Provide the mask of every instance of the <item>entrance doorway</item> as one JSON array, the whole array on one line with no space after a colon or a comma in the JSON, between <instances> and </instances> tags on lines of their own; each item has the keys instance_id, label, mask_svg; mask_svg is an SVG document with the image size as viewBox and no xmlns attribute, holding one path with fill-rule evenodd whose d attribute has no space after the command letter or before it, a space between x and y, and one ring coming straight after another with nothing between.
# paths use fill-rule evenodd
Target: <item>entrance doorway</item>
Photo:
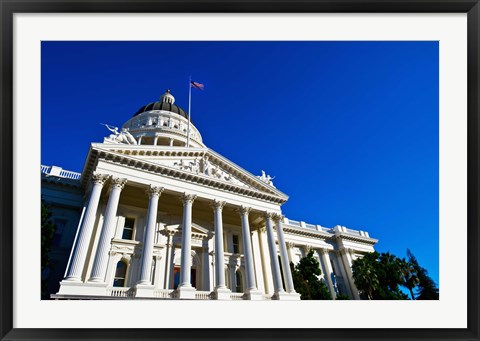
<instances>
[{"instance_id":1,"label":"entrance doorway","mask_svg":"<svg viewBox=\"0 0 480 341\"><path fill-rule=\"evenodd\" d=\"M178 286L180 281L180 267L175 266L173 272L173 289L177 289ZM193 268L191 270L191 282L192 286L196 288L196 270L197 269Z\"/></svg>"}]
</instances>

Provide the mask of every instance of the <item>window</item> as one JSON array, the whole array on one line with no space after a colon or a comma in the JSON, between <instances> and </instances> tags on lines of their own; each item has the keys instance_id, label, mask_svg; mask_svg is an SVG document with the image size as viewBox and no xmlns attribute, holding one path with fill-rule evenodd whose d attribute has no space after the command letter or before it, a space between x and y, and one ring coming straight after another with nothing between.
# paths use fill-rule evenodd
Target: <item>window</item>
<instances>
[{"instance_id":1,"label":"window","mask_svg":"<svg viewBox=\"0 0 480 341\"><path fill-rule=\"evenodd\" d=\"M239 236L234 234L233 236L232 234L233 240L233 253L240 253L239 242Z\"/></svg>"},{"instance_id":2,"label":"window","mask_svg":"<svg viewBox=\"0 0 480 341\"><path fill-rule=\"evenodd\" d=\"M135 219L133 218L125 218L125 221L123 230L122 239L129 240L133 240L134 236Z\"/></svg>"},{"instance_id":3,"label":"window","mask_svg":"<svg viewBox=\"0 0 480 341\"><path fill-rule=\"evenodd\" d=\"M127 270L127 266L126 262L120 260L117 264L114 280L113 286L116 287L124 287L125 285L126 274Z\"/></svg>"},{"instance_id":4,"label":"window","mask_svg":"<svg viewBox=\"0 0 480 341\"><path fill-rule=\"evenodd\" d=\"M67 224L67 220L61 219L55 219L55 224L56 230L55 228L55 233L52 240L52 246L59 246L61 241L61 238L63 234L65 228Z\"/></svg>"}]
</instances>

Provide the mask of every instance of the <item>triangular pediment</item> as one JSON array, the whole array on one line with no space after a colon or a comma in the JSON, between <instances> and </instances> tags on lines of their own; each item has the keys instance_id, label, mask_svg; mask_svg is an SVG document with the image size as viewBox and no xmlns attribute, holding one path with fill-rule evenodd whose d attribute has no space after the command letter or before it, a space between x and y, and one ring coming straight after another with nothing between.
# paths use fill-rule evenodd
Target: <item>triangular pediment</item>
<instances>
[{"instance_id":1,"label":"triangular pediment","mask_svg":"<svg viewBox=\"0 0 480 341\"><path fill-rule=\"evenodd\" d=\"M124 145L92 144L92 149L103 158L145 170L150 170L160 174L177 177L201 184L218 188L226 188L231 191L242 193L247 195L252 194L257 197L264 197L279 203L285 202L289 197L274 187L270 179L264 176L255 176L219 154L208 148L194 148L132 145Z\"/></svg>"},{"instance_id":2,"label":"triangular pediment","mask_svg":"<svg viewBox=\"0 0 480 341\"><path fill-rule=\"evenodd\" d=\"M210 230L207 229L193 222L192 223L192 233L199 234L208 235L210 231ZM167 230L174 231L181 231L182 229L182 224L171 224L173 225L168 225L165 227Z\"/></svg>"}]
</instances>

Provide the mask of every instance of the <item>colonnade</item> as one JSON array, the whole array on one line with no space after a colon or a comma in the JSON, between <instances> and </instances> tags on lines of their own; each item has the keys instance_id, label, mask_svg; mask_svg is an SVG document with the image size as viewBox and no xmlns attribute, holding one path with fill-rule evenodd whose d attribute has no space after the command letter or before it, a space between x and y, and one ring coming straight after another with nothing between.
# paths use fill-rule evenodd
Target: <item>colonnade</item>
<instances>
[{"instance_id":1,"label":"colonnade","mask_svg":"<svg viewBox=\"0 0 480 341\"><path fill-rule=\"evenodd\" d=\"M88 283L105 284L109 253L111 242L115 232L115 221L121 192L128 180L94 173L92 177L92 188L83 218L80 224L75 243L67 269L64 281L71 282L82 282L82 275L85 267L93 232L102 189L109 178L111 186L99 239L94 257L92 271ZM283 216L270 212L263 212L267 234L268 246L274 286L273 299L299 299L299 295L295 291L289 263L289 259L282 226ZM190 299L194 298L196 289L191 286L192 207L196 198L195 194L184 193L181 198L183 206L182 233L180 280L176 297ZM158 200L165 188L161 187L150 186L147 191L149 200L145 230L139 280L136 285L137 291L152 286L151 277L155 230L157 221ZM210 203L214 214L215 276L214 299L230 299L230 291L226 285L224 267L223 223L222 211L227 202L214 200ZM255 272L251 236L250 232L249 215L252 210L250 207L240 206L235 210L239 215L242 233L246 282L245 299L258 300L263 299L263 292L259 290ZM277 248L274 233L274 223L276 229L280 255L280 263L277 254ZM285 289L283 285L280 267L282 268L285 284Z\"/></svg>"}]
</instances>

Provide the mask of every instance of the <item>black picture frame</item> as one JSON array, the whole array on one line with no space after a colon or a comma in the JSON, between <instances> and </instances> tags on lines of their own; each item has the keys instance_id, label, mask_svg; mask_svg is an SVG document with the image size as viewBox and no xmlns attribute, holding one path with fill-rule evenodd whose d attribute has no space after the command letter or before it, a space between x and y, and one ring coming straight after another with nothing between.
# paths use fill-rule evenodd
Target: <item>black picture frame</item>
<instances>
[{"instance_id":1,"label":"black picture frame","mask_svg":"<svg viewBox=\"0 0 480 341\"><path fill-rule=\"evenodd\" d=\"M478 230L479 226L479 124L479 59L480 5L478 0L411 0L397 1L375 0L303 0L299 1L263 0L254 1L250 0L202 0L198 1L164 0L136 1L81 0L73 2L65 0L34 0L28 1L0 0L2 35L0 40L1 60L1 82L0 101L1 105L0 192L1 197L0 214L1 221L0 232L1 247L0 296L1 317L0 334L1 340L87 339L93 340L106 339L153 339L166 340L189 339L242 339L277 340L294 339L349 340L353 339L432 340L479 340L479 248L480 242ZM305 12L342 13L467 13L468 41L468 228L468 275L467 279L468 295L467 329L384 329L380 328L360 329L214 329L21 329L13 328L13 241L13 179L15 175L13 167L13 37L13 17L15 13L103 13L175 13L195 12L200 13L301 13Z\"/></svg>"}]
</instances>

